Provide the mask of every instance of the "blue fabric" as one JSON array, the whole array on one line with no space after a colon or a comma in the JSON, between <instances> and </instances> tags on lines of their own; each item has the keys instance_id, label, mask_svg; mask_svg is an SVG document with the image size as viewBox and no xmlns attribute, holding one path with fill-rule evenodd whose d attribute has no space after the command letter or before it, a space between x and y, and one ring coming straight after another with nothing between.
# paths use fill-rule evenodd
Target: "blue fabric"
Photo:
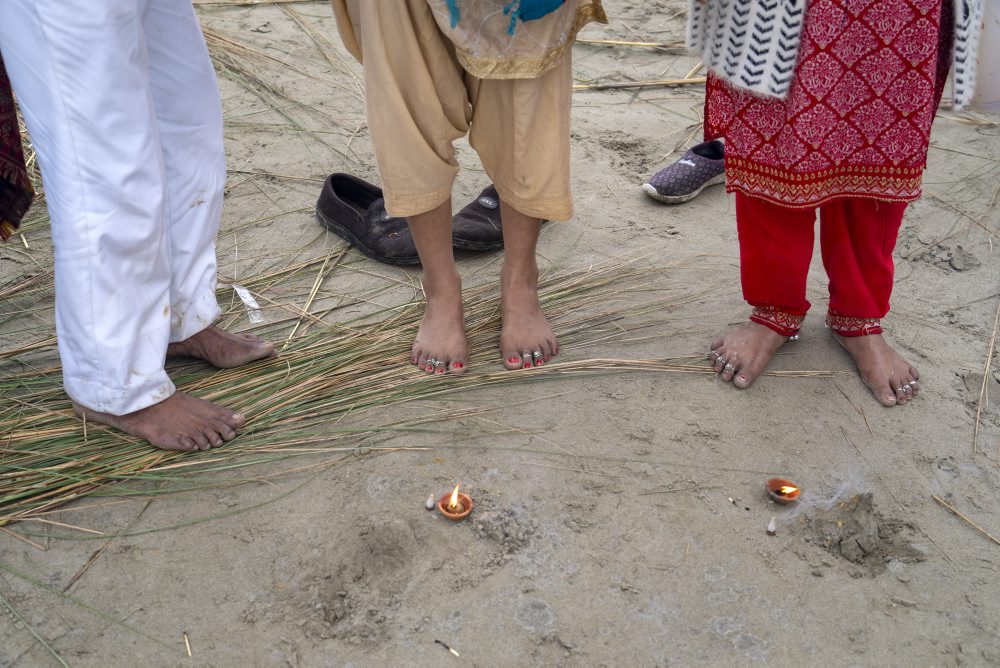
<instances>
[{"instance_id":1,"label":"blue fabric","mask_svg":"<svg viewBox=\"0 0 1000 668\"><path fill-rule=\"evenodd\" d=\"M507 34L513 34L518 20L527 21L539 19L559 8L566 0L511 0L504 8L504 13L511 15L511 21ZM447 0L450 17L451 27L456 27L461 16L461 12L458 6L458 0Z\"/></svg>"},{"instance_id":2,"label":"blue fabric","mask_svg":"<svg viewBox=\"0 0 1000 668\"><path fill-rule=\"evenodd\" d=\"M538 19L559 8L566 0L520 0L517 11L519 20L528 21Z\"/></svg>"}]
</instances>

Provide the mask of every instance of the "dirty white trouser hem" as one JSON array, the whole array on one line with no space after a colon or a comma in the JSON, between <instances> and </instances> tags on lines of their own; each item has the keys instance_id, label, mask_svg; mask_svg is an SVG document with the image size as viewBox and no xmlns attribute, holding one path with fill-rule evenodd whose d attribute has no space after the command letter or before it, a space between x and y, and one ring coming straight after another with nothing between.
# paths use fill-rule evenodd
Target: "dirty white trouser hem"
<instances>
[{"instance_id":1,"label":"dirty white trouser hem","mask_svg":"<svg viewBox=\"0 0 1000 668\"><path fill-rule=\"evenodd\" d=\"M213 243L220 219L225 176L221 108L216 77L190 0L3 0L0 49L38 156L51 220L55 253L56 325L66 391L76 402L97 411L125 415L168 398L175 388L163 369L168 342L183 340L211 324L220 312L215 297L216 263Z\"/></svg>"}]
</instances>

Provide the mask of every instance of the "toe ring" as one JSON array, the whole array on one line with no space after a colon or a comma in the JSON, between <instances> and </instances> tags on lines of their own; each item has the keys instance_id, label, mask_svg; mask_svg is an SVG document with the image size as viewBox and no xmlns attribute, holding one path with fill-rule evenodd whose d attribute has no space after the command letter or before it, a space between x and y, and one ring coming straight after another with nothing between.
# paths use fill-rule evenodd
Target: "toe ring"
<instances>
[{"instance_id":1,"label":"toe ring","mask_svg":"<svg viewBox=\"0 0 1000 668\"><path fill-rule=\"evenodd\" d=\"M445 362L437 360L435 360L434 364L435 368L443 368L446 366Z\"/></svg>"},{"instance_id":2,"label":"toe ring","mask_svg":"<svg viewBox=\"0 0 1000 668\"><path fill-rule=\"evenodd\" d=\"M432 357L428 357L425 361L425 365L430 365L435 366L439 363L437 359Z\"/></svg>"},{"instance_id":3,"label":"toe ring","mask_svg":"<svg viewBox=\"0 0 1000 668\"><path fill-rule=\"evenodd\" d=\"M720 356L718 356L717 360L718 362L722 362L724 364L728 364L727 360L724 358Z\"/></svg>"},{"instance_id":4,"label":"toe ring","mask_svg":"<svg viewBox=\"0 0 1000 668\"><path fill-rule=\"evenodd\" d=\"M902 388L904 392L908 393L912 391L912 387L910 383L906 383L908 384L904 384Z\"/></svg>"},{"instance_id":5,"label":"toe ring","mask_svg":"<svg viewBox=\"0 0 1000 668\"><path fill-rule=\"evenodd\" d=\"M903 387L896 388L896 392L905 392Z\"/></svg>"},{"instance_id":6,"label":"toe ring","mask_svg":"<svg viewBox=\"0 0 1000 668\"><path fill-rule=\"evenodd\" d=\"M531 354L532 358L538 360L536 359L540 359L543 357L543 353L540 351L535 350Z\"/></svg>"},{"instance_id":7,"label":"toe ring","mask_svg":"<svg viewBox=\"0 0 1000 668\"><path fill-rule=\"evenodd\" d=\"M727 370L732 370L734 367L734 365L730 363L726 363L724 367Z\"/></svg>"}]
</instances>

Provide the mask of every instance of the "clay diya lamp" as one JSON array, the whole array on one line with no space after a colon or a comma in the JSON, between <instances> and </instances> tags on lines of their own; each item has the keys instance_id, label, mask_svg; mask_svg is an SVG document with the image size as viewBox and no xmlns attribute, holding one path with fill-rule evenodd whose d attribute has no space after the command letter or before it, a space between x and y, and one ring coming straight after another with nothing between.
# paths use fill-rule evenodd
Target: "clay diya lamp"
<instances>
[{"instance_id":1,"label":"clay diya lamp","mask_svg":"<svg viewBox=\"0 0 1000 668\"><path fill-rule=\"evenodd\" d=\"M782 478L770 478L766 484L766 488L769 498L776 503L783 505L789 504L795 501L799 496L801 492L800 488L790 481Z\"/></svg>"},{"instance_id":2,"label":"clay diya lamp","mask_svg":"<svg viewBox=\"0 0 1000 668\"><path fill-rule=\"evenodd\" d=\"M451 493L442 495L437 502L438 511L447 518L453 521L459 521L467 517L471 512L473 508L473 500L467 494L459 492L460 482Z\"/></svg>"}]
</instances>

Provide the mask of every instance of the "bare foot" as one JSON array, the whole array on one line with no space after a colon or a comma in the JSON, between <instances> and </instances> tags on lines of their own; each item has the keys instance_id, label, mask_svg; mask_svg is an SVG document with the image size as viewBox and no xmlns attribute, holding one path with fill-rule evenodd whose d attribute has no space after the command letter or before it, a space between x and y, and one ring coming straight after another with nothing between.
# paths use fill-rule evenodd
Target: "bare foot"
<instances>
[{"instance_id":1,"label":"bare foot","mask_svg":"<svg viewBox=\"0 0 1000 668\"><path fill-rule=\"evenodd\" d=\"M748 322L713 343L710 359L714 360L715 371L726 381L731 381L734 386L743 389L747 388L762 374L772 357L788 338L763 325L753 322Z\"/></svg>"},{"instance_id":2,"label":"bare foot","mask_svg":"<svg viewBox=\"0 0 1000 668\"><path fill-rule=\"evenodd\" d=\"M437 279L424 275L424 290L427 302L411 355L411 362L430 374L463 373L468 366L468 347L465 331L460 276L455 272Z\"/></svg>"},{"instance_id":3,"label":"bare foot","mask_svg":"<svg viewBox=\"0 0 1000 668\"><path fill-rule=\"evenodd\" d=\"M889 345L881 334L852 337L844 337L834 333L836 340L844 347L854 360L863 381L872 391L876 399L883 405L887 407L906 403L919 393L918 383L919 375L918 371Z\"/></svg>"},{"instance_id":4,"label":"bare foot","mask_svg":"<svg viewBox=\"0 0 1000 668\"><path fill-rule=\"evenodd\" d=\"M245 422L245 418L239 414L206 401L181 392L176 392L165 400L135 412L120 416L94 411L73 402L74 410L87 420L107 425L146 440L156 447L163 449L187 451L204 450L219 446L235 437L237 431Z\"/></svg>"},{"instance_id":5,"label":"bare foot","mask_svg":"<svg viewBox=\"0 0 1000 668\"><path fill-rule=\"evenodd\" d=\"M509 369L529 368L542 365L558 353L558 345L555 334L540 307L537 291L538 269L526 271L509 271L506 263L501 271L502 323L500 343L504 366Z\"/></svg>"},{"instance_id":6,"label":"bare foot","mask_svg":"<svg viewBox=\"0 0 1000 668\"><path fill-rule=\"evenodd\" d=\"M184 341L168 344L167 357L190 357L205 361L219 368L233 368L242 366L256 360L275 357L277 354L273 343L262 340L252 334L233 334L214 326L209 326Z\"/></svg>"}]
</instances>

